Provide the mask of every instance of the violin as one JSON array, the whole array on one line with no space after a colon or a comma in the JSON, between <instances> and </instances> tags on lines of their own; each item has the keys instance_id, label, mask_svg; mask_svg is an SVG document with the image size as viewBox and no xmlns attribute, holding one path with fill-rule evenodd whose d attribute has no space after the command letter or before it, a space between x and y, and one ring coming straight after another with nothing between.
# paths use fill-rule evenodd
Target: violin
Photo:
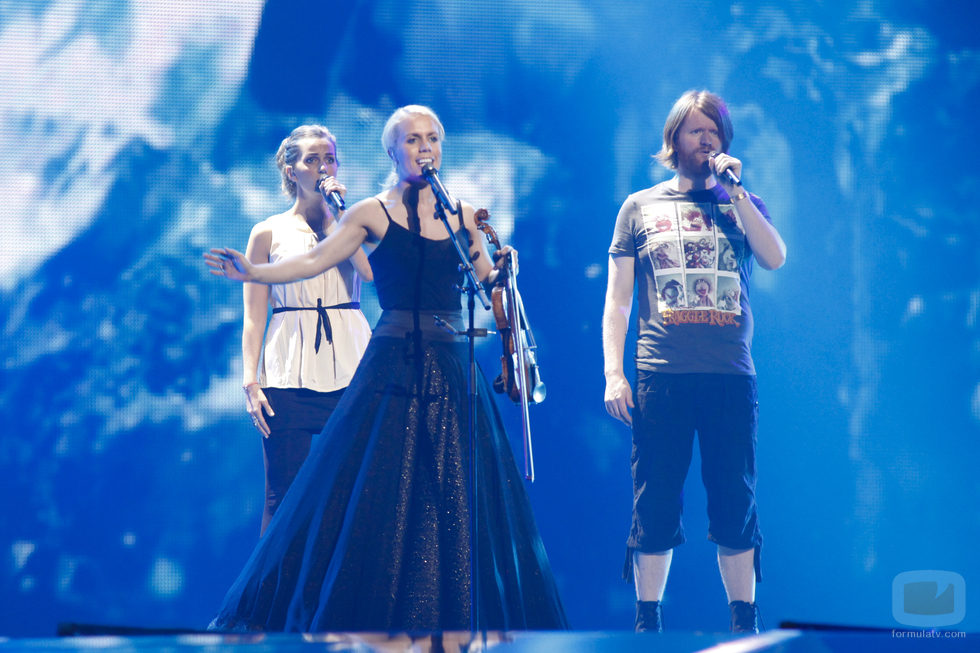
<instances>
[{"instance_id":1,"label":"violin","mask_svg":"<svg viewBox=\"0 0 980 653\"><path fill-rule=\"evenodd\" d=\"M508 252L504 267L498 275L491 293L491 305L497 330L501 336L502 350L500 375L493 382L494 391L505 394L522 407L525 456L525 478L534 481L533 454L530 436L529 405L543 402L546 397L546 385L542 382L536 355L536 344L527 320L522 300L517 286L513 254ZM489 215L488 210L480 208L475 213L476 227L484 233L489 243L499 252L502 248L496 233L488 223Z\"/></svg>"}]
</instances>

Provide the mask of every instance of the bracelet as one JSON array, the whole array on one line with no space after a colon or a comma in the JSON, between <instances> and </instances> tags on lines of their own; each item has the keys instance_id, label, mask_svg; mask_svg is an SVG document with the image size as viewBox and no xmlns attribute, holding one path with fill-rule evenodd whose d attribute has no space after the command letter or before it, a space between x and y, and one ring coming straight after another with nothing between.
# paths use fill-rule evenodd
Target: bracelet
<instances>
[{"instance_id":1,"label":"bracelet","mask_svg":"<svg viewBox=\"0 0 980 653\"><path fill-rule=\"evenodd\" d=\"M748 197L748 195L746 191L742 190L737 194L733 197L731 198L733 203L746 198Z\"/></svg>"},{"instance_id":2,"label":"bracelet","mask_svg":"<svg viewBox=\"0 0 980 653\"><path fill-rule=\"evenodd\" d=\"M259 383L257 382L252 382L245 384L241 387L247 392L248 388L254 385L259 385Z\"/></svg>"}]
</instances>

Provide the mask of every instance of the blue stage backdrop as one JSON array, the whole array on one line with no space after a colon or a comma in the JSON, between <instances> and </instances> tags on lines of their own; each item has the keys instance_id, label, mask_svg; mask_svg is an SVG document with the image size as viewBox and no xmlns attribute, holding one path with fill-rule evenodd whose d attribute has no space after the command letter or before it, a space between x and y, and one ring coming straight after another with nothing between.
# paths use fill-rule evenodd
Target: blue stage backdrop
<instances>
[{"instance_id":1,"label":"blue stage backdrop","mask_svg":"<svg viewBox=\"0 0 980 653\"><path fill-rule=\"evenodd\" d=\"M906 570L945 570L961 574L970 595L962 630L980 628L978 437L980 433L980 261L976 107L980 105L980 58L973 3L940 12L924 0L800 1L448 0L327 3L318 1L4 0L0 6L0 271L2 342L0 481L0 636L51 635L58 621L204 628L257 538L262 496L261 445L244 412L240 380L241 289L207 274L200 253L210 246L243 247L253 223L287 207L272 158L279 141L300 122L323 122L339 137L340 176L353 201L377 192L388 168L379 133L390 110L407 102L432 105L448 128L444 176L454 193L490 210L501 237L521 250L521 287L537 338L548 400L532 410L538 478L530 494L572 624L577 629L631 629L634 594L620 577L630 513L629 432L604 414L600 327L608 248L617 209L627 194L667 177L652 161L671 102L685 89L710 88L729 100L736 129L732 152L743 160L746 186L764 198L790 249L788 264L776 273L756 269L752 292L761 396L760 497L765 542L759 600L768 626L786 620L893 627L892 580ZM688 542L676 552L666 606L671 629L724 630L728 613L706 529L703 492L693 471L686 492ZM520 449L518 410L501 400L515 448ZM482 364L492 375L500 343L480 345Z\"/></svg>"}]
</instances>

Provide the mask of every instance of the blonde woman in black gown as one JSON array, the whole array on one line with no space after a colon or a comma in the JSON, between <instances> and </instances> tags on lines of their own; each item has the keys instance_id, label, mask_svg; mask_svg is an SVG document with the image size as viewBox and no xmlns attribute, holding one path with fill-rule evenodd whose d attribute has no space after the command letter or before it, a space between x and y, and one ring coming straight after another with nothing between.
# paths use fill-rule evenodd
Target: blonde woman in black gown
<instances>
[{"instance_id":1,"label":"blonde woman in black gown","mask_svg":"<svg viewBox=\"0 0 980 653\"><path fill-rule=\"evenodd\" d=\"M377 245L369 257L383 314L351 383L321 434L315 438L308 458L211 626L217 630L426 632L470 629L471 619L469 448L467 429L467 343L433 325L433 313L463 329L460 294L453 286L462 282L457 255L441 222L433 219L436 199L420 173L426 163L440 168L444 130L437 116L427 107L410 105L393 112L381 140L395 168L389 188L351 207L331 235L308 253L267 265L254 265L233 249L219 249L206 256L214 274L245 282L276 283L311 277L349 258L363 243ZM486 630L559 629L568 627L548 560L487 381L481 372L476 418L478 511L477 556L479 627ZM492 280L497 273L475 225L473 207L463 203L461 215L448 217L462 245L469 249L479 280Z\"/></svg>"}]
</instances>

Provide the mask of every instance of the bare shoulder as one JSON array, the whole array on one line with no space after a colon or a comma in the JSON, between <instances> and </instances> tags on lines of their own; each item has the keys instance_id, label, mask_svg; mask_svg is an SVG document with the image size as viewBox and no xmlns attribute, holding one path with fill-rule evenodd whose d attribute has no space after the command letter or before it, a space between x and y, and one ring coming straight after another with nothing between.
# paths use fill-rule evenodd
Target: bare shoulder
<instances>
[{"instance_id":1,"label":"bare shoulder","mask_svg":"<svg viewBox=\"0 0 980 653\"><path fill-rule=\"evenodd\" d=\"M378 199L382 199L382 193L374 196L368 197L358 201L347 210L347 215L354 214L354 213L361 214L374 211L381 212L381 206Z\"/></svg>"},{"instance_id":2,"label":"bare shoulder","mask_svg":"<svg viewBox=\"0 0 980 653\"><path fill-rule=\"evenodd\" d=\"M250 233L246 250L246 257L253 262L263 263L268 261L268 257L272 248L273 234L273 230L284 214L278 214L265 219L255 224L252 228Z\"/></svg>"},{"instance_id":3,"label":"bare shoulder","mask_svg":"<svg viewBox=\"0 0 980 653\"><path fill-rule=\"evenodd\" d=\"M287 212L282 213L270 216L256 223L252 228L250 238L254 238L258 236L267 235L271 234L273 229L287 219L289 213Z\"/></svg>"},{"instance_id":4,"label":"bare shoulder","mask_svg":"<svg viewBox=\"0 0 980 653\"><path fill-rule=\"evenodd\" d=\"M258 244L264 244L267 250L271 243L274 227L281 221L283 213L266 218L255 224L250 231L249 240L249 245Z\"/></svg>"},{"instance_id":5,"label":"bare shoulder","mask_svg":"<svg viewBox=\"0 0 980 653\"><path fill-rule=\"evenodd\" d=\"M383 235L387 227L387 220L380 200L383 201L381 194L363 199L351 206L344 214L342 221L367 230L371 237L377 239Z\"/></svg>"}]
</instances>

